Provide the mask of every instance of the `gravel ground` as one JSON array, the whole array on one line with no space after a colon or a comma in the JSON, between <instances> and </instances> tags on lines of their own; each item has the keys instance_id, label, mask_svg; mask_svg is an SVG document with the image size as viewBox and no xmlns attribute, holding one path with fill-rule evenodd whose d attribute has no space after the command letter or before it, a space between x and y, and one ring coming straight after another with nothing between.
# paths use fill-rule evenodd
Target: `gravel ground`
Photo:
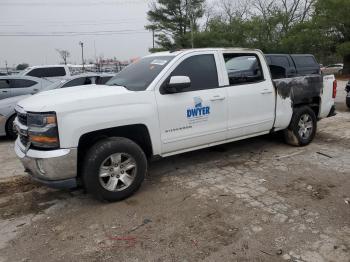
<instances>
[{"instance_id":1,"label":"gravel ground","mask_svg":"<svg viewBox=\"0 0 350 262\"><path fill-rule=\"evenodd\" d=\"M101 203L80 191L61 191L46 188L29 180L25 175L12 150L13 143L4 139L0 140L0 261L203 261L301 261L320 262L325 261L350 262L350 113L344 106L345 95L344 82L340 82L338 96L338 116L320 121L316 139L309 147L297 148L285 145L278 135L260 137L167 158L150 164L149 175L138 193L125 201L114 203Z\"/></svg>"}]
</instances>

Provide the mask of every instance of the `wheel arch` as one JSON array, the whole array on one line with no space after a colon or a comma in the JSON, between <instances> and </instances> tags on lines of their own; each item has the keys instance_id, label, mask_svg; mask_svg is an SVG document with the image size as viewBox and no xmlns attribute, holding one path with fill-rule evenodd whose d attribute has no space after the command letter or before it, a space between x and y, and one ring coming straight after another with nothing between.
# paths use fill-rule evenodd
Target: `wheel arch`
<instances>
[{"instance_id":1,"label":"wheel arch","mask_svg":"<svg viewBox=\"0 0 350 262\"><path fill-rule=\"evenodd\" d=\"M153 156L153 150L152 143L149 131L146 125L142 124L134 124L132 125L120 126L118 127L103 129L90 132L85 134L80 137L78 145L78 176L80 176L83 160L84 162L85 155L90 147L100 140L111 137L122 137L127 138L139 145L144 152L148 159Z\"/></svg>"},{"instance_id":2,"label":"wheel arch","mask_svg":"<svg viewBox=\"0 0 350 262\"><path fill-rule=\"evenodd\" d=\"M6 135L8 135L7 132L8 126L11 118L17 115L15 114L17 113L14 113L10 115L7 119L5 125L5 131Z\"/></svg>"}]
</instances>

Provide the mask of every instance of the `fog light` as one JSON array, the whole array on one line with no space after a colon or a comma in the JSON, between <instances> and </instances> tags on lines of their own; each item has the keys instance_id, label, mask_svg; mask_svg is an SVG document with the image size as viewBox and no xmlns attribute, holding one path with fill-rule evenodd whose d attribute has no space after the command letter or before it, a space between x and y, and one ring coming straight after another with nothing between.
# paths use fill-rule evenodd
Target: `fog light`
<instances>
[{"instance_id":1,"label":"fog light","mask_svg":"<svg viewBox=\"0 0 350 262\"><path fill-rule=\"evenodd\" d=\"M45 171L43 167L43 163L41 159L37 159L39 160L36 160L36 164L38 169L41 174L45 174Z\"/></svg>"}]
</instances>

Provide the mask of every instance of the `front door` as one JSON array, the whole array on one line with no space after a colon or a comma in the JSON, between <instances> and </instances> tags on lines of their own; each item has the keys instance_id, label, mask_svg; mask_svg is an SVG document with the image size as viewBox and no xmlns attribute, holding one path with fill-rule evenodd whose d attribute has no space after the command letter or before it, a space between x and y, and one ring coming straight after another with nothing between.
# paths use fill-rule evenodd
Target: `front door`
<instances>
[{"instance_id":1,"label":"front door","mask_svg":"<svg viewBox=\"0 0 350 262\"><path fill-rule=\"evenodd\" d=\"M167 93L164 90L164 82L156 94L160 126L162 149L163 155L178 151L185 151L191 149L208 145L226 139L227 119L227 104L226 89L219 87L219 80L217 69L217 57L215 52L200 52L196 55L190 54L181 58L172 69L168 79L172 76L188 76L191 81L191 87L176 93Z\"/></svg>"}]
</instances>

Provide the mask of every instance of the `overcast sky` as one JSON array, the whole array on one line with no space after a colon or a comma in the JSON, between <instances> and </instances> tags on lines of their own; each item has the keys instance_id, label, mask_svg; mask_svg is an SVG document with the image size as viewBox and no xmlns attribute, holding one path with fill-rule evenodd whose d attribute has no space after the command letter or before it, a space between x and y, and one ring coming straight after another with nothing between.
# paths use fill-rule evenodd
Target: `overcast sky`
<instances>
[{"instance_id":1,"label":"overcast sky","mask_svg":"<svg viewBox=\"0 0 350 262\"><path fill-rule=\"evenodd\" d=\"M55 64L61 62L55 48L68 50L71 54L68 62L75 63L81 63L81 49L78 41L84 41L85 58L93 59L102 55L106 58L116 57L122 60L146 55L152 44L152 34L143 28L147 24L146 13L148 9L148 0L0 0L1 15L0 20L0 67L4 67L6 59L10 67L24 61L31 65L46 64Z\"/></svg>"}]
</instances>

